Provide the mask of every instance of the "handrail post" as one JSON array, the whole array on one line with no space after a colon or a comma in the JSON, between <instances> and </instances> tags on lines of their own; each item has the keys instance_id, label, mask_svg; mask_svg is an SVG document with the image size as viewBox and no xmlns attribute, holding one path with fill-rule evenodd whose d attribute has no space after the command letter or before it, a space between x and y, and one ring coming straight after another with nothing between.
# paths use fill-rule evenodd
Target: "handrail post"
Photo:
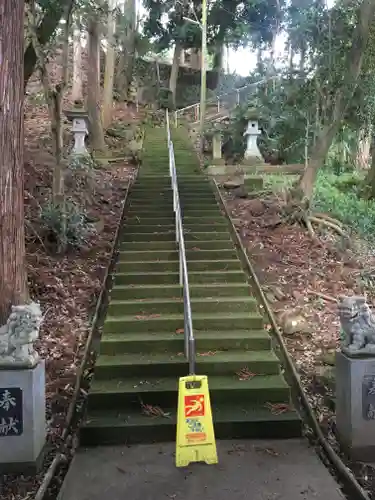
<instances>
[{"instance_id":1,"label":"handrail post","mask_svg":"<svg viewBox=\"0 0 375 500\"><path fill-rule=\"evenodd\" d=\"M240 103L240 92L237 88L236 95L236 97L237 107Z\"/></svg>"},{"instance_id":2,"label":"handrail post","mask_svg":"<svg viewBox=\"0 0 375 500\"><path fill-rule=\"evenodd\" d=\"M220 98L221 97L217 96L217 111L219 114L220 110Z\"/></svg>"}]
</instances>

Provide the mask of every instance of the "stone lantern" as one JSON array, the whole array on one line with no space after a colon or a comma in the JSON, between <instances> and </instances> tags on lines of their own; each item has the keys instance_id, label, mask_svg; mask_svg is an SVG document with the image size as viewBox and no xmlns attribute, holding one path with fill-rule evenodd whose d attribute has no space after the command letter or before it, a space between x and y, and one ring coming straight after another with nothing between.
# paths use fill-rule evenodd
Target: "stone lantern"
<instances>
[{"instance_id":1,"label":"stone lantern","mask_svg":"<svg viewBox=\"0 0 375 500\"><path fill-rule=\"evenodd\" d=\"M248 120L247 128L243 134L247 139L246 149L244 157L246 164L255 164L264 163L264 161L257 145L257 137L261 134L261 130L259 130L258 124L258 120Z\"/></svg>"},{"instance_id":2,"label":"stone lantern","mask_svg":"<svg viewBox=\"0 0 375 500\"><path fill-rule=\"evenodd\" d=\"M65 116L72 122L72 130L74 137L74 143L72 151L72 155L89 155L88 151L85 144L85 139L88 133L88 114L86 110L80 109L73 109L64 111Z\"/></svg>"}]
</instances>

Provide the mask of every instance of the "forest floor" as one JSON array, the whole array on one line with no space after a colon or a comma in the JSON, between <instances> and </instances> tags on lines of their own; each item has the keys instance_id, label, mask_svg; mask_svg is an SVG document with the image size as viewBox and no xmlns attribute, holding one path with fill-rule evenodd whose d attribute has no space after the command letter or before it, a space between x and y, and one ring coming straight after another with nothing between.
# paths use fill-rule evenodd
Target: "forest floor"
<instances>
[{"instance_id":1,"label":"forest floor","mask_svg":"<svg viewBox=\"0 0 375 500\"><path fill-rule=\"evenodd\" d=\"M64 257L51 252L51 238L41 220L40 213L50 198L54 160L51 149L49 122L46 108L33 103L26 106L25 124L25 200L27 268L31 298L39 302L45 317L40 333L40 338L36 347L42 358L46 360L47 452L41 473L32 477L9 475L0 476L0 500L27 500L33 498L60 444L69 405L72 398L78 370L80 366L95 307L111 257L112 245L122 212L122 208L128 183L136 173L136 168L128 159L98 166L91 171L72 176L67 189L68 200L78 203L92 222L92 232L80 250L70 250ZM115 110L114 119L123 123L124 130L130 124L136 123L139 117L136 112L119 104ZM108 136L106 140L109 150L121 151L123 140ZM65 142L71 144L72 137L66 136Z\"/></svg>"},{"instance_id":2,"label":"forest floor","mask_svg":"<svg viewBox=\"0 0 375 500\"><path fill-rule=\"evenodd\" d=\"M282 204L280 193L276 192L267 196L251 199L238 199L225 192L226 202L237 229L280 327L288 350L294 361L309 399L324 433L336 452L340 453L335 431L334 397L335 377L334 365L336 349L339 345L340 324L337 309L336 298L340 295L366 294L369 305L375 307L375 252L361 240L352 239L352 248L344 250L340 239L329 231L321 233L316 240L312 240L304 228L298 225L276 224L280 219ZM367 464L346 462L364 488L373 495L375 491L375 468Z\"/></svg>"}]
</instances>

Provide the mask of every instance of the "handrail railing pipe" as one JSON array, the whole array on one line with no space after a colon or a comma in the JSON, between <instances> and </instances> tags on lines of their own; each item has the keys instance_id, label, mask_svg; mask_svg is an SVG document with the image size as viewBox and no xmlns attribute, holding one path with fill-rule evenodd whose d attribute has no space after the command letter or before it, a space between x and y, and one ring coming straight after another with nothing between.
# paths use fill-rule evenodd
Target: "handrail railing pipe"
<instances>
[{"instance_id":1,"label":"handrail railing pipe","mask_svg":"<svg viewBox=\"0 0 375 500\"><path fill-rule=\"evenodd\" d=\"M218 114L221 109L225 108L227 103L228 111L232 108L240 105L243 101L243 97L247 97L253 89L256 89L260 85L270 80L274 80L280 78L277 74L276 76L272 76L244 86L225 93L220 94L206 101L206 104L213 104L217 106ZM194 121L198 121L200 118L200 103L196 103L179 109L174 112L174 119L175 125L177 128L179 117L192 110L194 114Z\"/></svg>"},{"instance_id":2,"label":"handrail railing pipe","mask_svg":"<svg viewBox=\"0 0 375 500\"><path fill-rule=\"evenodd\" d=\"M169 156L169 168L171 180L171 184L173 193L173 206L175 217L175 236L179 254L179 280L183 292L184 314L184 339L185 355L188 362L190 374L195 374L195 341L193 328L189 284L186 257L183 227L176 169L173 142L171 138L170 129L169 113L166 109L166 117L167 137Z\"/></svg>"}]
</instances>

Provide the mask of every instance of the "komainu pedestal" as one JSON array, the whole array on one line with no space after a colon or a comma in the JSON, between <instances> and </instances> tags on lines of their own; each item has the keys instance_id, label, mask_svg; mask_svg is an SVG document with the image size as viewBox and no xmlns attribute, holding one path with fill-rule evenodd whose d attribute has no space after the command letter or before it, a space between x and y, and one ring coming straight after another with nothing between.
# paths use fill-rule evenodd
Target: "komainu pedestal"
<instances>
[{"instance_id":1,"label":"komainu pedestal","mask_svg":"<svg viewBox=\"0 0 375 500\"><path fill-rule=\"evenodd\" d=\"M375 462L375 320L369 307L364 297L352 296L354 297L340 297L338 308L341 326L341 352L336 352L336 422L339 440L343 448L353 460L368 461Z\"/></svg>"},{"instance_id":2,"label":"komainu pedestal","mask_svg":"<svg viewBox=\"0 0 375 500\"><path fill-rule=\"evenodd\" d=\"M13 472L27 474L36 472L40 468L46 437L45 400L45 365L38 355L34 348L34 342L38 339L40 326L43 319L39 305L35 303L14 306L6 324L0 328L0 473Z\"/></svg>"}]
</instances>

